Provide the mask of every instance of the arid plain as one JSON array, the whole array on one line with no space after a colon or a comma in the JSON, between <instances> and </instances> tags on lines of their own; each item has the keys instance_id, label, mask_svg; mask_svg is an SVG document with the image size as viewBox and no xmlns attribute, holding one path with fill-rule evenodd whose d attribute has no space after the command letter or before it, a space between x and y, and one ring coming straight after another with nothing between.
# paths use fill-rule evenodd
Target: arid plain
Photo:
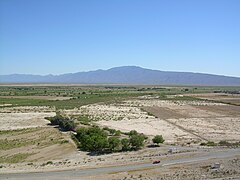
<instances>
[{"instance_id":1,"label":"arid plain","mask_svg":"<svg viewBox=\"0 0 240 180\"><path fill-rule=\"evenodd\" d=\"M58 87L52 86L41 86L1 86L0 129L0 176L9 173L47 172L77 169L81 170L91 168L110 167L143 164L152 164L153 160L169 161L202 157L207 153L227 151L231 149L238 149L240 136L240 117L239 94L230 94L235 87L226 88L210 87L183 87L123 86L62 86ZM190 179L205 179L230 177L235 178L240 176L239 155L227 156L215 158L209 158L203 161L193 161L189 164L185 162L164 166L156 166L125 171L118 170L110 173L104 172L97 175L85 176L81 178L94 178L103 179L107 177L111 179L165 179L178 178L182 179L186 176ZM123 137L132 130L144 134L147 138L143 147L137 151L131 151L99 154L95 155L80 149L73 138L75 131L60 131L57 126L52 126L45 117L54 117L58 113L75 121L76 128L96 126L103 128L110 128L121 132ZM157 135L162 135L165 140L160 146L153 146L152 138ZM217 162L221 162L221 168L217 171L212 171L210 166ZM81 117L88 117L83 121ZM223 92L213 92L219 90Z\"/></svg>"}]
</instances>

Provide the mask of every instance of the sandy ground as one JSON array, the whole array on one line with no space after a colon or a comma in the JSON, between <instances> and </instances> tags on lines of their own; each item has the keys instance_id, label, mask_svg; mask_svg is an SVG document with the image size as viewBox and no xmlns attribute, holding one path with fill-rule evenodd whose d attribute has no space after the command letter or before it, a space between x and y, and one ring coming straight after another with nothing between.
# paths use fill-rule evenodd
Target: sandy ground
<instances>
[{"instance_id":1,"label":"sandy ground","mask_svg":"<svg viewBox=\"0 0 240 180\"><path fill-rule=\"evenodd\" d=\"M236 141L240 140L240 130L239 132L240 126L240 119L238 116L237 118L231 117L223 117L219 118L203 118L177 119L169 119L169 122L170 121L177 125L181 126L194 133L210 141L218 142L222 140L225 140L230 142L232 141Z\"/></svg>"},{"instance_id":2,"label":"sandy ground","mask_svg":"<svg viewBox=\"0 0 240 180\"><path fill-rule=\"evenodd\" d=\"M176 159L185 157L189 157L197 155L195 146L191 148L189 147L178 147L178 152L173 154L168 152L169 148L168 146L161 146L163 147L143 149L138 151L117 153L111 154L100 155L96 155L90 156L87 152L77 151L69 153L63 152L61 155L62 158L54 159L51 156L51 152L44 152L46 153L50 153L50 155L46 154L49 159L45 158L37 161L33 161L30 165L28 161L22 163L12 164L2 164L3 168L0 168L0 173L15 172L26 172L26 170L29 172L58 170L78 168L84 169L85 168L91 168L121 165L140 163L152 163L154 160L159 159L163 160L166 159ZM51 159L52 163L47 165L45 164ZM208 150L206 148L203 152ZM45 153L40 153L43 155ZM57 150L56 148L53 150Z\"/></svg>"},{"instance_id":3,"label":"sandy ground","mask_svg":"<svg viewBox=\"0 0 240 180\"><path fill-rule=\"evenodd\" d=\"M39 162L44 162L58 159L62 159L76 152L76 148L70 137L68 133L64 133L60 132L57 128L51 127L40 127L36 128L29 128L20 130L1 132L0 136L0 140L4 145L0 145L0 164L8 167L12 165L12 167L17 166L16 162L26 162L30 163ZM24 154L27 156L19 157Z\"/></svg>"},{"instance_id":4,"label":"sandy ground","mask_svg":"<svg viewBox=\"0 0 240 180\"><path fill-rule=\"evenodd\" d=\"M225 104L219 103L210 102L206 101L202 100L204 101L180 101L162 100L156 99L148 100L150 99L144 100L141 99L137 100L129 100L124 102L125 105L130 106L148 106L152 107L153 106L163 107L182 106L186 105L199 106L210 106L208 105L215 106L213 105L220 106L225 106Z\"/></svg>"},{"instance_id":5,"label":"sandy ground","mask_svg":"<svg viewBox=\"0 0 240 180\"><path fill-rule=\"evenodd\" d=\"M192 142L192 147L196 146L193 142L202 142L201 136L205 139L216 141L223 140L240 140L240 135L239 131L240 125L240 107L227 105L220 103L215 103L204 101L166 101L155 99L136 99L109 105L99 104L95 104L81 107L80 109L64 110L61 112L67 115L88 115L101 126L106 126L125 131L129 131L134 129L151 137L157 134L162 134L167 144L184 144L188 142ZM155 159L161 157L161 159L168 158L176 158L176 156L194 156L195 151L190 149L191 153L187 152L187 147L184 147L183 152L172 155L167 153L169 147L164 145L159 148L146 148L137 152L130 152L109 154L98 156L91 156L86 152L79 152L75 151L69 135L60 132L56 129L52 127L46 128L47 121L43 118L46 116L55 116L54 109L46 107L29 107L12 107L0 108L0 122L2 130L12 128L26 128L39 126L41 130L37 133L13 136L8 136L0 135L0 139L8 138L8 140L16 138L25 140L31 138L41 140L42 144L49 142L49 139L56 139L61 136L60 140L66 140L70 142L65 144L57 143L49 144L40 148L34 145L1 151L0 156L12 155L18 152L27 152L34 153L25 162L14 164L1 164L0 172L19 172L28 170L33 171L56 169L58 170L77 167L91 167L131 163L151 162ZM197 177L192 174L200 175L203 166L196 165L195 169L184 167L181 172L178 165L173 171L167 169L163 173L159 174L160 169L146 170L147 175L142 172L131 172L108 175L103 177L111 179L141 179L140 175L146 179L168 179L171 177L179 177L189 176L191 180ZM226 164L230 163L229 167L236 167L226 160ZM50 160L53 161L49 164L45 163ZM207 177L212 178L213 176L207 174ZM237 159L237 168L239 162ZM226 173L227 169L222 172Z\"/></svg>"},{"instance_id":6,"label":"sandy ground","mask_svg":"<svg viewBox=\"0 0 240 180\"><path fill-rule=\"evenodd\" d=\"M181 143L194 141L199 140L199 139L186 132L185 132L177 127L170 124L165 121L158 118L154 118L149 119L135 119L116 121L100 121L96 123L102 126L106 126L123 131L124 132L128 132L132 130L138 130L136 131L146 134L144 135L152 136L161 134L166 139L166 143Z\"/></svg>"},{"instance_id":7,"label":"sandy ground","mask_svg":"<svg viewBox=\"0 0 240 180\"><path fill-rule=\"evenodd\" d=\"M43 113L37 112L30 112L28 113L0 113L0 121L1 127L0 125L0 130L8 130L19 129L37 127L46 127L49 122L48 120L44 119L44 117L48 117L53 116L57 113L53 112L49 112L47 113L41 112Z\"/></svg>"},{"instance_id":8,"label":"sandy ground","mask_svg":"<svg viewBox=\"0 0 240 180\"><path fill-rule=\"evenodd\" d=\"M137 119L141 118L146 119L152 117L147 114L147 113L142 111L141 109L137 107L133 107L123 106L115 104L106 105L100 104L95 104L91 105L83 106L82 107L78 109L68 110L63 110L62 113L69 115L89 115L90 118L94 120L104 120L111 121L109 120L115 121L125 119Z\"/></svg>"},{"instance_id":9,"label":"sandy ground","mask_svg":"<svg viewBox=\"0 0 240 180\"><path fill-rule=\"evenodd\" d=\"M0 107L12 106L12 104L0 104Z\"/></svg>"},{"instance_id":10,"label":"sandy ground","mask_svg":"<svg viewBox=\"0 0 240 180\"><path fill-rule=\"evenodd\" d=\"M207 180L211 179L224 180L229 179L236 180L240 178L240 157L233 158L225 159L218 161L221 165L220 169L215 170L210 167L213 166L215 162L214 160L210 160L205 162L197 163L192 163L185 165L176 165L168 167L161 167L157 166L153 168L148 168L140 170L130 171L117 173L98 175L100 176L93 176L82 178L86 180L95 179L103 180L107 179L124 180L130 179L153 180L157 180L155 179L162 180Z\"/></svg>"},{"instance_id":11,"label":"sandy ground","mask_svg":"<svg viewBox=\"0 0 240 180\"><path fill-rule=\"evenodd\" d=\"M214 152L214 149L207 150L207 149L198 150L198 151L187 149L181 151L175 154L171 154L167 153L167 150L166 147L154 148L146 150L147 149L136 152L117 153L109 155L93 156L87 156L81 153L76 153L78 155L70 156L66 159L61 160L53 160L51 164L41 163L35 163L29 164L25 163L10 165L5 165L0 169L0 173L26 172L26 168L28 169L27 172L47 171L51 171L56 170L58 171L70 169L84 169L100 167L106 167L108 166L133 164L150 163L157 159L162 161L169 160L175 160L185 158L190 158L199 157L199 155L203 155L209 151ZM129 179L176 179L176 180L183 179L191 180L196 179L212 179L221 178L234 177L237 179L240 175L240 156L235 156L235 157L219 159L211 159L194 163L190 163L182 165L171 165L165 166L157 165L153 167L142 169L125 171L123 172L115 172L107 174L100 174L97 176L89 176L81 177L81 179L120 179L118 180ZM214 170L210 167L216 162L221 164L219 170ZM68 179L66 176L62 179Z\"/></svg>"},{"instance_id":12,"label":"sandy ground","mask_svg":"<svg viewBox=\"0 0 240 180\"><path fill-rule=\"evenodd\" d=\"M115 116L116 113L123 118L117 121L113 118L101 118L104 119L95 123L103 126L107 126L124 131L136 130L147 135L152 136L159 134L163 135L167 143L174 143L181 144L189 142L212 141L228 140L231 141L238 141L240 138L239 130L240 126L240 107L237 106L227 105L221 103L217 103L201 101L166 101L154 99L148 100L142 99L144 100L136 100L126 101L121 104L116 104L108 105L107 109L102 108L102 105L89 106L85 108L89 110L87 112L96 116L100 115L104 117L107 113L107 117ZM133 116L126 114L132 111L139 116ZM141 110L143 109L151 113L147 114ZM102 111L98 109L103 109L103 111Z\"/></svg>"}]
</instances>

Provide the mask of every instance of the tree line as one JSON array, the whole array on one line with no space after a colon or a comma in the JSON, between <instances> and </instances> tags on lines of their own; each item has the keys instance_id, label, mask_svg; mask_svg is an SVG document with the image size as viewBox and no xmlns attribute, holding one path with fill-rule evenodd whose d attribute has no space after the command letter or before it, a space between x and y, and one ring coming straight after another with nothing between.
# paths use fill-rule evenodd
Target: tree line
<instances>
[{"instance_id":1,"label":"tree line","mask_svg":"<svg viewBox=\"0 0 240 180\"><path fill-rule=\"evenodd\" d=\"M102 153L105 152L117 152L122 151L137 150L144 146L144 142L147 138L145 135L141 134L134 130L129 132L127 136L122 138L121 136L109 136L109 133L97 126L93 126L95 127L89 127L87 128L83 127L76 130L77 134L75 135L77 139L80 143L80 148L85 151ZM116 131L117 134L119 134L119 131ZM108 130L112 131L112 128Z\"/></svg>"},{"instance_id":2,"label":"tree line","mask_svg":"<svg viewBox=\"0 0 240 180\"><path fill-rule=\"evenodd\" d=\"M51 125L58 125L60 130L67 131L75 131L74 139L78 141L77 143L80 149L86 151L90 152L103 153L107 153L125 151L130 151L134 150L135 151L140 149L144 146L146 141L149 138L143 134L139 133L135 130L133 130L127 133L122 132L118 130L108 128L108 127L101 128L97 126L84 127L78 128L76 131L76 126L73 120L62 116L59 114L53 117L49 117L45 118L50 121ZM153 143L158 145L164 142L164 138L160 135L156 135L152 140Z\"/></svg>"}]
</instances>

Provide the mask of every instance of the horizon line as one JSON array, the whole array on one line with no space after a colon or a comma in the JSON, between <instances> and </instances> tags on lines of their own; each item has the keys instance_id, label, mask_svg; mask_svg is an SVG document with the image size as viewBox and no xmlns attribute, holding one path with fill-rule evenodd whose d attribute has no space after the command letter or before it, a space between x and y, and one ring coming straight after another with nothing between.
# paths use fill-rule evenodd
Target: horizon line
<instances>
[{"instance_id":1,"label":"horizon line","mask_svg":"<svg viewBox=\"0 0 240 180\"><path fill-rule=\"evenodd\" d=\"M48 73L50 74L41 74L23 73L18 73L4 74L0 74L0 76L20 75L25 75L42 76L59 76L67 74L85 73L97 71L107 71L116 68L130 67L139 68L147 70L159 71L166 72L186 73L203 74L210 75L223 76L227 77L240 78L240 76L231 75L219 74L212 73L208 72L199 72L187 71L169 70L163 70L147 68L141 66L133 65L122 65L124 66L119 66L103 69L98 69L88 70L73 72L68 72L56 74Z\"/></svg>"}]
</instances>

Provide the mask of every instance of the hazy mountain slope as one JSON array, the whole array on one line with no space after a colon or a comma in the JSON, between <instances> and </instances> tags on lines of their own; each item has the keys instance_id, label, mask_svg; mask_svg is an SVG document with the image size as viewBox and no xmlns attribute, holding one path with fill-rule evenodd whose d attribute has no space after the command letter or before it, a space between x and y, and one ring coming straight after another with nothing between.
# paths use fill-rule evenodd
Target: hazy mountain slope
<instances>
[{"instance_id":1,"label":"hazy mountain slope","mask_svg":"<svg viewBox=\"0 0 240 180\"><path fill-rule=\"evenodd\" d=\"M11 75L0 75L0 83L75 83L92 84L101 83L124 84L153 84L176 85L225 85L240 86L240 78L215 75L207 74L196 73L182 72L172 72L146 69L134 66L125 66L121 67L112 68L107 70L98 70L94 71L73 73L58 75L48 75L44 76L36 75L15 74Z\"/></svg>"}]
</instances>

